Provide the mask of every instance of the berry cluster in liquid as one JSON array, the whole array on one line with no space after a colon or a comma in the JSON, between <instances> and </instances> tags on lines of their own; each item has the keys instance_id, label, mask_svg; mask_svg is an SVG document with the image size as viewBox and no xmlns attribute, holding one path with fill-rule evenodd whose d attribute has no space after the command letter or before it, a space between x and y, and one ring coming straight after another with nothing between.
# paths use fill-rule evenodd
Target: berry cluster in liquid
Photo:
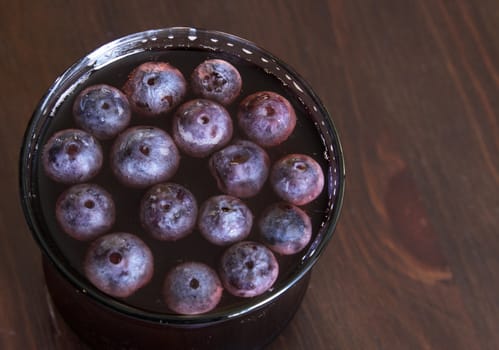
<instances>
[{"instance_id":1,"label":"berry cluster in liquid","mask_svg":"<svg viewBox=\"0 0 499 350\"><path fill-rule=\"evenodd\" d=\"M325 147L317 130L307 112L290 90L277 79L256 66L240 59L207 51L189 50L172 50L165 52L150 52L138 54L121 60L93 73L85 84L71 95L61 106L49 129L42 144L56 131L75 127L72 110L75 98L87 85L106 84L119 88L125 84L131 71L141 63L149 61L160 61L169 62L181 71L187 79L196 66L207 59L222 58L237 67L242 79L242 90L238 97L226 108L234 122L233 140L246 138L238 128L235 118L240 102L247 96L259 91L273 91L285 97L293 105L297 118L296 126L290 137L278 146L265 148L272 164L286 155L296 153L308 155L320 164L327 181L328 165L323 156ZM158 241L145 232L139 217L140 203L147 189L136 189L124 186L116 179L110 168L109 157L114 140L104 140L100 141L103 151L104 163L99 173L88 182L97 184L110 193L116 206L116 220L110 232L128 232L138 236L150 249L154 257L154 274L149 283L126 299L126 303L136 307L155 312L172 312L165 304L162 292L166 273L182 262L201 262L217 270L220 258L227 247L215 245L203 238L196 226L191 234L174 242ZM82 273L86 251L91 243L75 240L62 231L54 216L54 208L58 197L68 186L53 181L46 176L40 164L38 175L41 206L50 233L71 266ZM222 194L209 170L208 157L198 159L181 152L181 159L177 172L167 181L182 185L193 193L200 207L208 198ZM251 211L255 222L250 234L244 240L261 242L256 223L266 208L275 203L282 202L271 187L268 178L258 195L242 199ZM313 239L328 210L327 183L319 196L310 203L300 206L311 219ZM171 117L174 111L156 118L144 118L133 113L129 127L143 125L158 127L171 135ZM279 275L276 283L288 276L298 264L305 249L291 256L274 253L279 264ZM224 292L217 309L248 301ZM198 97L189 89L182 103Z\"/></svg>"}]
</instances>

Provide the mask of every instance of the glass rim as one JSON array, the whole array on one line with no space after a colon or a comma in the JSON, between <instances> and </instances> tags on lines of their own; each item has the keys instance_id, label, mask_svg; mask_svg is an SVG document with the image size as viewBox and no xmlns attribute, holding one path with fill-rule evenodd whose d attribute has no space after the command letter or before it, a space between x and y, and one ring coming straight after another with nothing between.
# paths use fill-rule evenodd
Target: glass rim
<instances>
[{"instance_id":1,"label":"glass rim","mask_svg":"<svg viewBox=\"0 0 499 350\"><path fill-rule=\"evenodd\" d=\"M124 36L102 45L75 62L58 77L43 96L34 111L25 132L19 159L19 175L21 203L26 220L34 238L47 258L72 285L101 305L116 312L121 313L139 320L153 322L158 324L199 326L216 323L247 315L271 303L293 286L314 266L333 235L338 221L343 203L345 187L345 168L343 152L337 130L328 112L319 98L308 84L295 70L266 50L247 40L234 35L218 31L187 27L172 27L143 31ZM195 43L201 36L206 37L210 43L219 45L221 40L225 40L225 48L234 48L236 44L241 46L241 55L260 54L261 61L274 64L297 89L312 100L314 111L322 117L321 124L330 134L331 149L326 151L334 153L329 162L336 161L337 171L337 190L329 209L328 217L315 236L315 246L309 248L298 267L277 286L264 294L232 307L225 307L221 310L198 315L181 315L148 311L129 305L103 293L93 286L71 267L66 266L56 252L53 244L45 239L44 231L37 217L36 209L32 204L36 197L33 188L32 172L36 168L40 123L54 115L49 112L50 103L54 105L53 110L57 109L57 104L63 96L57 97L64 83L75 76L81 79L70 86L77 86L79 81L86 78L81 73L81 67L91 67L97 69L125 56L119 54L124 47L149 43L154 47L159 47L159 43L168 42L178 37L183 41L175 44L163 48L196 48ZM146 51L143 47L126 53L131 54ZM72 91L63 91L66 96Z\"/></svg>"}]
</instances>

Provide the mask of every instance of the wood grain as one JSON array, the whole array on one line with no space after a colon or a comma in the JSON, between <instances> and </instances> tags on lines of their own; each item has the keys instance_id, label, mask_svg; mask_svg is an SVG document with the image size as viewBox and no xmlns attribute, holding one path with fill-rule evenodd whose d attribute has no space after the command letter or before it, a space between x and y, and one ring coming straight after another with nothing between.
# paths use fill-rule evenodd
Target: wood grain
<instances>
[{"instance_id":1,"label":"wood grain","mask_svg":"<svg viewBox=\"0 0 499 350\"><path fill-rule=\"evenodd\" d=\"M24 131L35 105L56 76L83 54L110 40L140 30L178 25L195 26L229 32L256 42L293 66L314 87L333 117L342 138L347 165L347 190L343 212L335 237L315 268L307 295L295 318L268 349L499 349L499 107L499 2L494 0L468 1L423 0L419 1L378 0L256 1L84 1L18 1L3 2L0 17L0 151L3 165L0 169L0 349L88 349L65 325L51 305L43 280L39 251L25 223L18 199L18 155Z\"/></svg>"}]
</instances>

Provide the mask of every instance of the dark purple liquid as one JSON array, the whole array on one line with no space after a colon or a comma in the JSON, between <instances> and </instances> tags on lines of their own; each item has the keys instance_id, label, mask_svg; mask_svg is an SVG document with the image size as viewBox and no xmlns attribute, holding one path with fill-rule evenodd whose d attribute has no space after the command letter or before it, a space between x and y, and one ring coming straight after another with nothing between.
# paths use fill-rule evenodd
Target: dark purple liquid
<instances>
[{"instance_id":1,"label":"dark purple liquid","mask_svg":"<svg viewBox=\"0 0 499 350\"><path fill-rule=\"evenodd\" d=\"M237 67L242 77L243 87L241 94L227 109L234 121L234 139L241 138L235 119L239 102L246 96L257 91L268 90L276 92L286 97L294 106L297 116L297 124L295 130L288 140L279 146L267 149L272 163L284 155L292 153L302 153L310 155L321 165L326 176L326 183L320 196L310 204L302 207L311 217L314 233L313 239L328 211L329 194L328 161L324 158L325 148L319 133L306 110L296 97L281 81L254 65L241 59L209 51L189 50L171 50L159 52L151 51L130 56L94 72L85 83L72 93L60 107L49 129L41 140L40 148L55 131L66 128L75 127L72 115L73 101L80 91L89 85L106 83L121 89L130 71L142 62L156 60L169 62L181 70L188 81L194 67L206 59L215 57L226 59ZM139 203L147 189L142 190L130 189L121 185L114 177L109 167L109 153L113 140L101 142L105 157L103 169L91 182L99 184L110 192L114 199L116 207L116 223L110 232L128 232L138 235L152 250L155 261L154 277L149 284L124 301L130 305L149 311L171 313L164 304L161 292L164 278L170 268L183 261L197 261L206 263L216 269L218 265L218 259L225 248L216 246L205 240L196 229L187 237L175 242L164 242L153 239L142 228L139 221ZM56 183L47 178L40 165L38 172L40 205L49 231L60 250L72 267L82 274L82 261L89 243L78 242L62 231L55 220L54 208L57 197L67 186ZM182 154L179 170L170 181L186 186L196 196L199 207L208 197L220 194L215 182L208 169L208 159L198 159ZM252 211L256 222L266 206L281 200L273 193L268 180L263 189L257 196L243 200ZM297 267L306 248L301 252L292 256L281 256L276 253L280 266L280 272L277 284L288 277ZM165 117L153 118L145 118L134 115L131 125L154 125L166 130L171 136L171 114ZM225 292L217 310L236 304L246 303L246 299L236 298ZM252 232L247 239L259 241L255 223ZM188 94L185 101L195 97Z\"/></svg>"}]
</instances>

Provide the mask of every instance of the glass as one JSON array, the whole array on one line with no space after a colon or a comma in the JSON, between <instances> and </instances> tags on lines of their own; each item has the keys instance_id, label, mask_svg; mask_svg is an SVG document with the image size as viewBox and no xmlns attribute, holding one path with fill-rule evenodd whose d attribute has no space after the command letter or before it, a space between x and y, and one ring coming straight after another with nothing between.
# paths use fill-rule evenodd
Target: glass
<instances>
[{"instance_id":1,"label":"glass","mask_svg":"<svg viewBox=\"0 0 499 350\"><path fill-rule=\"evenodd\" d=\"M311 270L333 235L342 205L345 179L343 154L337 132L331 119L322 103L306 82L286 64L268 52L248 41L229 34L192 28L177 27L141 32L118 39L102 46L81 59L58 77L37 106L26 131L20 159L20 179L22 204L28 224L43 253L43 264L47 285L55 304L66 321L83 339L97 348L149 348L169 345L176 349L186 348L219 349L258 349L268 343L280 332L295 313L302 299L309 281ZM324 155L329 164L325 185L329 198L329 208L322 225L296 267L287 277L276 284L269 292L241 303L205 314L192 316L157 313L134 307L104 294L94 287L69 265L52 237L43 219L36 176L39 159L40 144L60 106L70 94L96 71L125 57L150 50L176 50L184 48L208 50L241 58L263 69L289 87L311 116L325 146Z\"/></svg>"}]
</instances>

